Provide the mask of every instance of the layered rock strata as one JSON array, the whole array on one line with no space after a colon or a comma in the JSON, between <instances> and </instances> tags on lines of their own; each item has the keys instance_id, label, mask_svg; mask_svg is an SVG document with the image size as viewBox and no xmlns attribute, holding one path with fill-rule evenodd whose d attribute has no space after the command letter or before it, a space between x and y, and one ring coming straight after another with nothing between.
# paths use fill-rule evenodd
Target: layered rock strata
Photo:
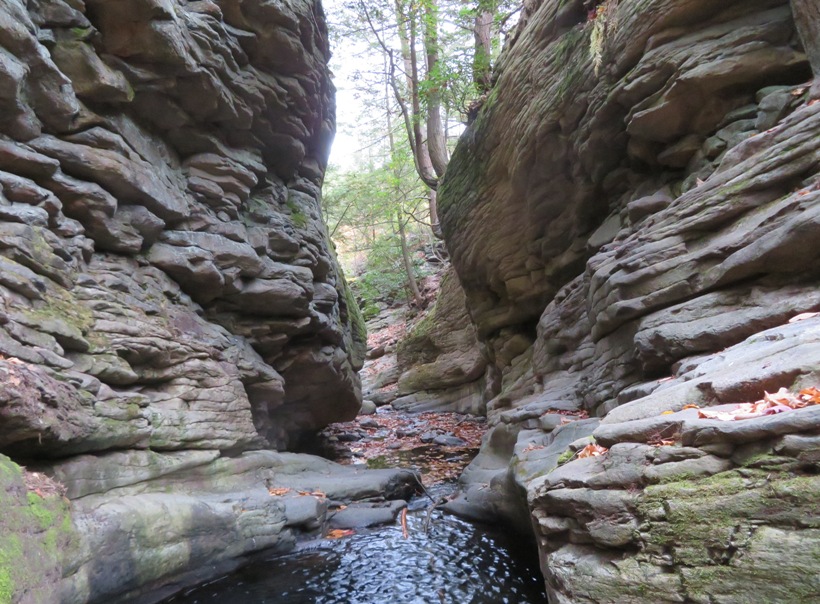
<instances>
[{"instance_id":1,"label":"layered rock strata","mask_svg":"<svg viewBox=\"0 0 820 604\"><path fill-rule=\"evenodd\" d=\"M364 335L331 248L320 212L320 188L334 127L333 90L326 64L329 54L323 14L318 2L143 0L8 0L0 4L0 407L0 452L65 480L83 555L67 558L62 586L48 601L113 601L157 588L213 556L216 564L286 540L287 514L265 488L265 478L280 472L280 458L253 450L286 448L327 423L354 418L361 401L357 370L363 361Z\"/></svg>"},{"instance_id":2,"label":"layered rock strata","mask_svg":"<svg viewBox=\"0 0 820 604\"><path fill-rule=\"evenodd\" d=\"M476 332L467 312L464 293L452 268L448 268L442 277L440 287L435 304L427 313L398 344L396 351L398 373L396 399L390 404L396 409L413 412L434 411L451 411L484 414L483 400L484 380L487 363L476 337Z\"/></svg>"},{"instance_id":3,"label":"layered rock strata","mask_svg":"<svg viewBox=\"0 0 820 604\"><path fill-rule=\"evenodd\" d=\"M813 601L819 591L796 570L816 559L817 522L808 509L816 487L818 422L814 410L803 409L772 418L720 423L677 417L687 403L705 406L753 401L782 387L794 390L820 383L817 319L788 323L797 314L820 310L820 111L815 84L817 14L812 3L768 0L722 2L669 0L593 2L547 0L527 4L518 30L500 59L494 87L456 149L441 187L440 216L449 250L490 363L490 430L481 453L464 475L464 494L450 508L480 518L504 518L525 530L532 519L551 598L556 602L738 602L759 587L770 601ZM558 466L592 439L613 447L607 456ZM784 563L769 554L770 544L780 539L802 550ZM733 508L725 502L748 487L749 494ZM793 510L777 512L781 497L795 504ZM764 587L775 575L782 585ZM705 538L709 523L720 530ZM760 578L747 582L753 567Z\"/></svg>"}]
</instances>

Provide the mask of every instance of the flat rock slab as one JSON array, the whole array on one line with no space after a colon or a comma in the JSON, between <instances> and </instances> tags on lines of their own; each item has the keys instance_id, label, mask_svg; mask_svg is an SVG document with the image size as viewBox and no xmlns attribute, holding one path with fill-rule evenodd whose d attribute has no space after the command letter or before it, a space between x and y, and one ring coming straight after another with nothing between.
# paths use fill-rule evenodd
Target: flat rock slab
<instances>
[{"instance_id":1,"label":"flat rock slab","mask_svg":"<svg viewBox=\"0 0 820 604\"><path fill-rule=\"evenodd\" d=\"M346 529L364 528L393 523L401 510L407 507L407 502L402 500L394 500L383 503L354 503L334 513L329 520L329 526L333 528Z\"/></svg>"},{"instance_id":2,"label":"flat rock slab","mask_svg":"<svg viewBox=\"0 0 820 604\"><path fill-rule=\"evenodd\" d=\"M419 487L420 479L414 471L406 469L370 469L341 465L318 457L302 454L276 453L277 459L282 463L275 472L271 484L275 487L283 487L308 492L321 492L330 499L345 502L372 498L382 500L406 499L413 495Z\"/></svg>"},{"instance_id":3,"label":"flat rock slab","mask_svg":"<svg viewBox=\"0 0 820 604\"><path fill-rule=\"evenodd\" d=\"M647 442L661 438L678 439L686 446L698 446L722 443L740 444L757 441L763 438L786 434L796 434L815 431L820 427L820 406L814 406L767 416L738 420L728 420L702 419L698 417L697 409L689 409L654 418L641 419L615 424L603 424L597 428L593 434L598 444L607 447L624 442ZM728 411L736 406L732 404L710 407L709 411Z\"/></svg>"}]
</instances>

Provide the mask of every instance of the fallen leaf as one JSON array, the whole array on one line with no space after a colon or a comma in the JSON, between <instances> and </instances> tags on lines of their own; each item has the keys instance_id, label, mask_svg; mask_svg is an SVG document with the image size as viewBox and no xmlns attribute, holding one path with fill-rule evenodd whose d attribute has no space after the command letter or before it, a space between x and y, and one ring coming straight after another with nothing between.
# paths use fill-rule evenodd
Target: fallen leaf
<instances>
[{"instance_id":1,"label":"fallen leaf","mask_svg":"<svg viewBox=\"0 0 820 604\"><path fill-rule=\"evenodd\" d=\"M293 489L286 487L269 487L268 491L271 496L282 496L290 492Z\"/></svg>"},{"instance_id":2,"label":"fallen leaf","mask_svg":"<svg viewBox=\"0 0 820 604\"><path fill-rule=\"evenodd\" d=\"M321 491L318 490L314 491L297 491L298 496L310 496L322 498L326 498L326 494Z\"/></svg>"},{"instance_id":3,"label":"fallen leaf","mask_svg":"<svg viewBox=\"0 0 820 604\"><path fill-rule=\"evenodd\" d=\"M682 407L683 410L690 409L697 409L701 408L697 405L695 404L687 404Z\"/></svg>"},{"instance_id":4,"label":"fallen leaf","mask_svg":"<svg viewBox=\"0 0 820 604\"><path fill-rule=\"evenodd\" d=\"M820 404L820 389L814 387L810 387L802 390L798 393L798 396L805 401L811 404Z\"/></svg>"},{"instance_id":5,"label":"fallen leaf","mask_svg":"<svg viewBox=\"0 0 820 604\"><path fill-rule=\"evenodd\" d=\"M401 525L403 537L406 540L409 536L407 526L407 508L403 508L401 514Z\"/></svg>"},{"instance_id":6,"label":"fallen leaf","mask_svg":"<svg viewBox=\"0 0 820 604\"><path fill-rule=\"evenodd\" d=\"M590 457L595 457L600 456L608 452L608 449L602 446L592 443L583 448L579 453L578 451L577 458L580 459Z\"/></svg>"},{"instance_id":7,"label":"fallen leaf","mask_svg":"<svg viewBox=\"0 0 820 604\"><path fill-rule=\"evenodd\" d=\"M528 452L530 451L544 449L546 445L540 445L533 443L529 443L522 451L522 453Z\"/></svg>"},{"instance_id":8,"label":"fallen leaf","mask_svg":"<svg viewBox=\"0 0 820 604\"><path fill-rule=\"evenodd\" d=\"M661 413L661 415L670 415L676 412L673 411L671 410L666 410Z\"/></svg>"},{"instance_id":9,"label":"fallen leaf","mask_svg":"<svg viewBox=\"0 0 820 604\"><path fill-rule=\"evenodd\" d=\"M804 312L806 313L801 313L789 319L788 323L794 323L803 320L815 317L820 316L820 312Z\"/></svg>"},{"instance_id":10,"label":"fallen leaf","mask_svg":"<svg viewBox=\"0 0 820 604\"><path fill-rule=\"evenodd\" d=\"M754 402L738 404L727 411L720 411L698 410L698 417L705 419L715 419L723 421L731 421L756 418L795 410L814 404L820 404L820 392L815 388L806 388L796 395L784 388L780 388L776 393L765 392L763 399Z\"/></svg>"},{"instance_id":11,"label":"fallen leaf","mask_svg":"<svg viewBox=\"0 0 820 604\"><path fill-rule=\"evenodd\" d=\"M352 529L332 529L327 532L326 538L331 539L338 539L353 535L356 532Z\"/></svg>"}]
</instances>

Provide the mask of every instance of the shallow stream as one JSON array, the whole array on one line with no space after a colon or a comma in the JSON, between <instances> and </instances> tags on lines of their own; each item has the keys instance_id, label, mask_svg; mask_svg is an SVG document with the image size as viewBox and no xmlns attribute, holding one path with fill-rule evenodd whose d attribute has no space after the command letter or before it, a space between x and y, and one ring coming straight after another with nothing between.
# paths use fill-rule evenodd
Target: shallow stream
<instances>
[{"instance_id":1,"label":"shallow stream","mask_svg":"<svg viewBox=\"0 0 820 604\"><path fill-rule=\"evenodd\" d=\"M480 419L444 414L409 415L385 411L353 423L331 425L325 437L336 437L324 453L343 462L366 462L369 467L399 466L413 468L421 473L429 496L414 497L408 508L406 538L400 524L359 531L339 539L320 539L303 543L293 552L263 557L228 576L170 598L165 604L545 604L547 600L535 550L525 539L500 528L470 523L435 509L428 511L432 500L440 501L455 490L454 479L475 454L484 428ZM462 447L439 447L421 441L424 432L436 431L464 438ZM343 434L356 436L343 439Z\"/></svg>"},{"instance_id":2,"label":"shallow stream","mask_svg":"<svg viewBox=\"0 0 820 604\"><path fill-rule=\"evenodd\" d=\"M427 511L421 510L407 514L408 537L404 538L400 525L390 526L336 540L321 540L284 555L274 555L256 562L231 575L172 598L167 604L539 604L547 602L542 580L533 552L523 549L514 536L434 511L425 533Z\"/></svg>"}]
</instances>

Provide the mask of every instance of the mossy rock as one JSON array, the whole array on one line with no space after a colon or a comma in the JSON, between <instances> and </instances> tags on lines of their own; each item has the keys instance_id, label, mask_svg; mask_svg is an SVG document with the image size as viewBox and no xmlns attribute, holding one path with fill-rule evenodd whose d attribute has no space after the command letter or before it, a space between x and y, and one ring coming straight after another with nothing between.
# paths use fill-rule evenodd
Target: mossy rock
<instances>
[{"instance_id":1,"label":"mossy rock","mask_svg":"<svg viewBox=\"0 0 820 604\"><path fill-rule=\"evenodd\" d=\"M808 569L820 564L820 519L816 512L820 494L820 481L815 475L743 469L724 472L702 479L679 480L646 488L638 505L638 515L645 520L641 530L644 552L671 555L672 562L681 570L688 596L696 602L718 594L725 598L716 601L744 601L744 594L756 593L757 601L816 602L820 596L820 580L810 578Z\"/></svg>"},{"instance_id":2,"label":"mossy rock","mask_svg":"<svg viewBox=\"0 0 820 604\"><path fill-rule=\"evenodd\" d=\"M78 545L78 537L71 520L69 502L60 495L28 491L23 480L23 470L6 456L0 455L0 566L0 604L11 604L20 602L44 604L54 602L62 572L64 560L68 560Z\"/></svg>"}]
</instances>

